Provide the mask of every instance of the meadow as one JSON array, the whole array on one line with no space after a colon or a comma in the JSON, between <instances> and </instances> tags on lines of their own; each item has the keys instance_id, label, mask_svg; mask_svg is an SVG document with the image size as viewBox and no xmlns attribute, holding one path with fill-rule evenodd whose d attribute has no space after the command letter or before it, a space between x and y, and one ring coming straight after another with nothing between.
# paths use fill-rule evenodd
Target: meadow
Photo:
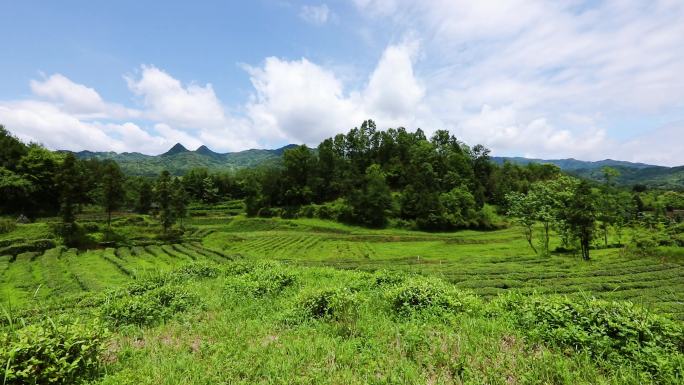
<instances>
[{"instance_id":1,"label":"meadow","mask_svg":"<svg viewBox=\"0 0 684 385\"><path fill-rule=\"evenodd\" d=\"M119 246L80 250L48 245L52 218L24 225L0 237L0 245L35 244L48 247L0 257L0 290L5 316L1 324L7 338L47 319L55 325L94 325L101 346L95 371L72 380L106 384L329 383L415 383L570 384L676 383L682 379L681 322L684 318L684 259L678 250L662 248L657 256L633 257L616 248L592 250L591 262L570 253L555 253L548 258L534 255L515 226L503 230L433 233L394 229L373 230L316 219L246 218L231 206L211 208L192 206L183 237L171 243L154 238L160 232L154 218L131 214L115 215L113 229L120 237ZM654 345L624 348L619 336L626 330L651 336ZM22 349L16 348L6 364L6 383L23 383L11 376ZM85 227L102 228L100 214L83 214L78 220ZM606 321L607 316L620 333L604 330Z\"/></svg>"}]
</instances>

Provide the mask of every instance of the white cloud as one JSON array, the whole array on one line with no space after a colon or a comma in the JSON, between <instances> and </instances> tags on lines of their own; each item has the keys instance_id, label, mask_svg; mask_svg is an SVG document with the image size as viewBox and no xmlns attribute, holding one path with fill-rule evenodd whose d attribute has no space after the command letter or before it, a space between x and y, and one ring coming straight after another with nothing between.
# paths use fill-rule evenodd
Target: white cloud
<instances>
[{"instance_id":1,"label":"white cloud","mask_svg":"<svg viewBox=\"0 0 684 385\"><path fill-rule=\"evenodd\" d=\"M569 0L555 2L511 0L499 1L438 0L418 2L407 0L353 0L362 15L368 15L369 23L381 16L386 22L374 32L393 35L396 30L409 30L422 41L424 64L419 69L426 91L426 103L435 119L447 127L456 127L467 142L480 141L494 148L511 152L594 158L609 157L608 149L620 147L620 142L608 138L620 136L616 129L606 130L601 126L609 126L626 114L637 115L644 121L664 115L679 117L684 106L684 15L684 2L661 0L646 3L634 0L612 0L597 2ZM506 124L486 120L505 111L516 118ZM671 142L668 137L658 135L653 131L654 143L666 146ZM670 153L671 162L684 163L684 154ZM541 132L539 136L527 137L526 133ZM490 124L500 128L501 132L490 128Z\"/></svg>"},{"instance_id":2,"label":"white cloud","mask_svg":"<svg viewBox=\"0 0 684 385\"><path fill-rule=\"evenodd\" d=\"M40 101L0 102L0 119L11 129L10 121L18 125L23 136L50 141L54 146L118 148L162 152L177 140L190 148L203 143L219 151L271 146L285 142L314 143L373 118L382 129L391 126L422 127L429 135L434 129L449 129L468 144L483 143L498 153L555 158L568 157L595 159L610 157L672 164L684 162L684 153L678 150L683 124L666 124L633 140L616 140L615 122L627 115L667 122L662 115L681 120L684 103L684 2L659 0L647 4L631 0L609 0L598 2L567 0L552 2L529 0L494 1L438 0L417 2L406 0L353 0L368 22L358 27L375 41L389 41L373 69L360 76L344 76L346 63L319 64L308 59L266 58L261 64L245 67L253 88L249 101L230 108L224 106L211 84L182 82L158 67L144 65L137 74L126 77L129 88L139 101L138 110L106 102L94 89L76 83L57 73L30 86ZM327 5L301 7L300 17L317 25L329 22L334 15ZM52 130L69 139L50 138ZM94 131L92 143L82 139ZM70 123L78 134L65 131ZM638 141L649 144L640 148Z\"/></svg>"},{"instance_id":3,"label":"white cloud","mask_svg":"<svg viewBox=\"0 0 684 385\"><path fill-rule=\"evenodd\" d=\"M418 114L426 114L423 102L425 91L420 80L415 76L412 66L418 47L417 42L407 42L387 47L374 71L370 75L367 84L361 89L348 89L334 72L305 59L288 61L273 57L266 59L262 67L247 67L255 92L247 108L251 124L263 135L271 135L291 141L316 144L325 138L347 130L370 118L375 119L382 127L414 124L419 121Z\"/></svg>"},{"instance_id":4,"label":"white cloud","mask_svg":"<svg viewBox=\"0 0 684 385\"><path fill-rule=\"evenodd\" d=\"M425 95L425 90L420 80L416 78L413 69L413 62L418 50L418 45L415 41L403 44L389 46L384 52L377 66L371 76L364 95L364 103L370 111L374 112L373 116L379 119L386 118L393 121L397 124L402 124L400 120L404 120L403 124L412 123L410 116Z\"/></svg>"},{"instance_id":5,"label":"white cloud","mask_svg":"<svg viewBox=\"0 0 684 385\"><path fill-rule=\"evenodd\" d=\"M82 121L71 114L61 110L53 104L37 101L20 101L16 102L0 102L0 120L6 127L23 140L41 143L53 149L61 149L79 151L85 149L96 151L141 151L150 152L166 147L170 143L162 138L151 136L132 123L118 124Z\"/></svg>"},{"instance_id":6,"label":"white cloud","mask_svg":"<svg viewBox=\"0 0 684 385\"><path fill-rule=\"evenodd\" d=\"M305 5L301 7L299 15L302 19L309 23L316 25L322 25L326 23L329 19L331 15L331 11L326 4L322 4L317 6Z\"/></svg>"},{"instance_id":7,"label":"white cloud","mask_svg":"<svg viewBox=\"0 0 684 385\"><path fill-rule=\"evenodd\" d=\"M33 93L37 96L48 100L58 105L65 110L80 116L94 117L115 116L120 118L135 117L139 115L138 111L132 109L128 109L120 105L111 103L105 103L99 94L92 88L74 82L61 74L54 74L41 81L35 80L30 80L30 86Z\"/></svg>"},{"instance_id":8,"label":"white cloud","mask_svg":"<svg viewBox=\"0 0 684 385\"><path fill-rule=\"evenodd\" d=\"M145 114L149 119L161 121L183 128L198 129L205 127L215 127L223 125L226 119L223 108L210 83L203 86L192 84L185 86L167 73L153 66L142 66L140 79L136 79L130 76L125 77L131 91L142 98L143 104L146 108Z\"/></svg>"},{"instance_id":9,"label":"white cloud","mask_svg":"<svg viewBox=\"0 0 684 385\"><path fill-rule=\"evenodd\" d=\"M684 162L682 155L682 143L684 143L684 121L677 121L658 128L653 131L636 137L623 143L616 143L606 150L615 159L648 163L672 166L681 166Z\"/></svg>"},{"instance_id":10,"label":"white cloud","mask_svg":"<svg viewBox=\"0 0 684 385\"><path fill-rule=\"evenodd\" d=\"M343 85L332 72L306 60L286 61L273 57L265 59L263 68L247 67L255 93L246 108L255 128L259 129L262 135L272 134L280 138L314 144L325 137L344 130L363 119L363 115L354 99L358 99L358 95L345 96Z\"/></svg>"}]
</instances>

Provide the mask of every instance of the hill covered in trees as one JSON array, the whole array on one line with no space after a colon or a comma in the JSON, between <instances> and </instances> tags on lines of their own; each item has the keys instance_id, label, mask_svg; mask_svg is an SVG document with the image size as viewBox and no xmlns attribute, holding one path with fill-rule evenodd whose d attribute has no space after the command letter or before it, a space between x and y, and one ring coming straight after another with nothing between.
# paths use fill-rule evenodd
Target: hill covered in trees
<instances>
[{"instance_id":1,"label":"hill covered in trees","mask_svg":"<svg viewBox=\"0 0 684 385\"><path fill-rule=\"evenodd\" d=\"M74 153L78 159L114 160L118 163L125 174L136 176L156 176L165 169L173 175L182 175L195 168L205 168L214 172L235 170L241 168L251 167L266 163L277 161L281 158L284 151L289 148L295 147L295 145L288 145L275 149L251 149L239 152L219 153L213 151L204 145L193 151L189 150L179 143L161 155L147 155L135 152L131 153L102 152L82 151Z\"/></svg>"},{"instance_id":2,"label":"hill covered in trees","mask_svg":"<svg viewBox=\"0 0 684 385\"><path fill-rule=\"evenodd\" d=\"M521 165L533 163L540 164L552 164L557 166L562 170L576 176L597 181L603 180L603 167L610 167L616 169L619 174L615 176L615 181L618 185L629 186L640 184L655 188L672 189L684 189L684 166L674 167L669 167L608 159L597 161L584 161L571 158L565 159L544 159L517 157L492 157L492 160L498 164L509 162Z\"/></svg>"},{"instance_id":3,"label":"hill covered in trees","mask_svg":"<svg viewBox=\"0 0 684 385\"><path fill-rule=\"evenodd\" d=\"M133 176L155 176L165 169L173 175L179 176L197 168L204 168L211 172L224 172L280 162L285 150L295 148L297 144L291 144L275 149L252 149L236 152L218 153L203 145L193 151L178 143L164 153L157 155L148 155L135 152L126 152L122 153L82 151L73 153L80 159L115 160L125 174ZM684 189L684 166L676 167L669 167L607 159L599 161L584 161L571 158L565 159L545 159L518 157L504 157L492 156L491 160L500 166L507 162L524 166L530 164L553 164L563 171L578 177L599 181L603 179L602 168L611 167L619 171L614 181L619 185L628 186L640 184L655 188L674 189Z\"/></svg>"}]
</instances>

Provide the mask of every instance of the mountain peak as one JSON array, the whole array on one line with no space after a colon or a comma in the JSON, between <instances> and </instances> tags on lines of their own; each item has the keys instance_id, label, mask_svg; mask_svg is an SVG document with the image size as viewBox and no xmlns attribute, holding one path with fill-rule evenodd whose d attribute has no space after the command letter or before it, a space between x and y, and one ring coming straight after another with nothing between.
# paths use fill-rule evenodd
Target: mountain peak
<instances>
[{"instance_id":1,"label":"mountain peak","mask_svg":"<svg viewBox=\"0 0 684 385\"><path fill-rule=\"evenodd\" d=\"M202 145L196 149L195 152L196 153L204 155L214 156L219 154L215 152L210 149L205 145Z\"/></svg>"},{"instance_id":2,"label":"mountain peak","mask_svg":"<svg viewBox=\"0 0 684 385\"><path fill-rule=\"evenodd\" d=\"M184 152L189 152L189 150L179 143L177 143L170 149L165 153L161 155L165 156L168 155L173 155L178 154Z\"/></svg>"}]
</instances>

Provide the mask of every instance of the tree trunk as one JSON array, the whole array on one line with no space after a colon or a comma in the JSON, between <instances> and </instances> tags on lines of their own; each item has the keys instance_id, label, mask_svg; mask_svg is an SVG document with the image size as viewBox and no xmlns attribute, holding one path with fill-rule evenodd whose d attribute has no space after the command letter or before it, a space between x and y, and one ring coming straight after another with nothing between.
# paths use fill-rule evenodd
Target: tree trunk
<instances>
[{"instance_id":1,"label":"tree trunk","mask_svg":"<svg viewBox=\"0 0 684 385\"><path fill-rule=\"evenodd\" d=\"M538 252L536 248L534 247L532 238L533 231L531 226L529 227L527 227L525 233L528 243L533 250L535 254L538 254Z\"/></svg>"},{"instance_id":2,"label":"tree trunk","mask_svg":"<svg viewBox=\"0 0 684 385\"><path fill-rule=\"evenodd\" d=\"M589 241L588 237L582 237L580 241L581 243L582 254L583 260L587 261L590 260L589 251Z\"/></svg>"}]
</instances>

